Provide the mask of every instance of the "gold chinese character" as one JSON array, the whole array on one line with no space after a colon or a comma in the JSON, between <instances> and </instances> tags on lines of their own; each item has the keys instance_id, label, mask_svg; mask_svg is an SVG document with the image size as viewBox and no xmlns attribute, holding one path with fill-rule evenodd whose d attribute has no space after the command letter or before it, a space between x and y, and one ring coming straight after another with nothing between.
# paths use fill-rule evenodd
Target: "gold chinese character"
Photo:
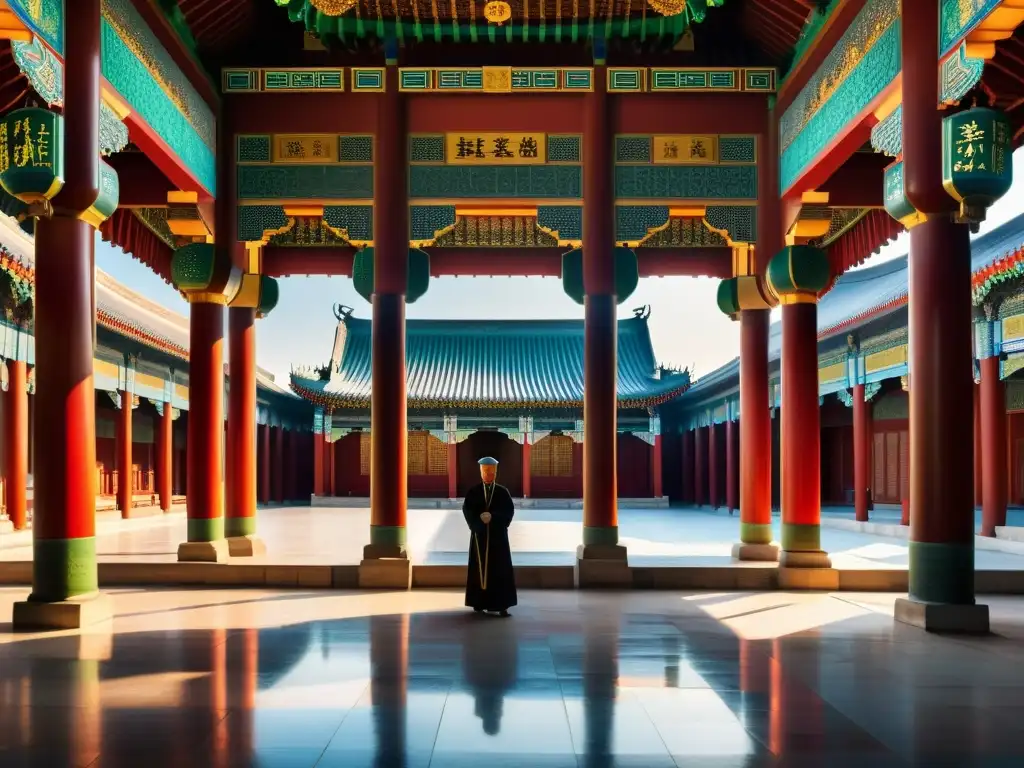
<instances>
[{"instance_id":1,"label":"gold chinese character","mask_svg":"<svg viewBox=\"0 0 1024 768\"><path fill-rule=\"evenodd\" d=\"M667 141L663 147L663 159L677 159L679 155L679 150L677 144L673 141Z\"/></svg>"},{"instance_id":2,"label":"gold chinese character","mask_svg":"<svg viewBox=\"0 0 1024 768\"><path fill-rule=\"evenodd\" d=\"M707 151L702 139L692 139L690 146L690 159L705 159L707 156Z\"/></svg>"},{"instance_id":3,"label":"gold chinese character","mask_svg":"<svg viewBox=\"0 0 1024 768\"><path fill-rule=\"evenodd\" d=\"M974 163L973 159L967 162L959 161L954 165L953 170L960 172L973 172L974 168Z\"/></svg>"},{"instance_id":4,"label":"gold chinese character","mask_svg":"<svg viewBox=\"0 0 1024 768\"><path fill-rule=\"evenodd\" d=\"M49 159L49 143L50 135L46 128L45 124L40 124L36 137L36 152L38 161L36 164L42 167L53 167Z\"/></svg>"},{"instance_id":5,"label":"gold chinese character","mask_svg":"<svg viewBox=\"0 0 1024 768\"><path fill-rule=\"evenodd\" d=\"M312 144L311 151L312 156L317 157L322 157L324 154L323 149L323 145L321 140L313 140Z\"/></svg>"},{"instance_id":6,"label":"gold chinese character","mask_svg":"<svg viewBox=\"0 0 1024 768\"><path fill-rule=\"evenodd\" d=\"M10 166L10 150L8 140L8 132L6 123L0 123L0 174L6 172Z\"/></svg>"},{"instance_id":7,"label":"gold chinese character","mask_svg":"<svg viewBox=\"0 0 1024 768\"><path fill-rule=\"evenodd\" d=\"M539 149L538 142L534 137L526 136L521 139L518 152L520 157L527 158L538 158Z\"/></svg>"},{"instance_id":8,"label":"gold chinese character","mask_svg":"<svg viewBox=\"0 0 1024 768\"><path fill-rule=\"evenodd\" d=\"M511 158L515 156L509 149L510 138L506 137L497 137L493 139L494 147L492 154L496 158Z\"/></svg>"},{"instance_id":9,"label":"gold chinese character","mask_svg":"<svg viewBox=\"0 0 1024 768\"><path fill-rule=\"evenodd\" d=\"M305 156L304 147L301 141L294 140L286 142L286 153L288 157L295 157L300 158Z\"/></svg>"},{"instance_id":10,"label":"gold chinese character","mask_svg":"<svg viewBox=\"0 0 1024 768\"><path fill-rule=\"evenodd\" d=\"M966 144L982 140L985 136L984 130L979 128L976 121L972 121L961 126L960 129L961 139L957 144Z\"/></svg>"},{"instance_id":11,"label":"gold chinese character","mask_svg":"<svg viewBox=\"0 0 1024 768\"><path fill-rule=\"evenodd\" d=\"M26 117L24 120L15 122L14 134L16 141L14 149L14 162L17 166L22 167L29 165L35 166L35 149L31 134L30 120ZM19 134L21 139L18 141Z\"/></svg>"}]
</instances>

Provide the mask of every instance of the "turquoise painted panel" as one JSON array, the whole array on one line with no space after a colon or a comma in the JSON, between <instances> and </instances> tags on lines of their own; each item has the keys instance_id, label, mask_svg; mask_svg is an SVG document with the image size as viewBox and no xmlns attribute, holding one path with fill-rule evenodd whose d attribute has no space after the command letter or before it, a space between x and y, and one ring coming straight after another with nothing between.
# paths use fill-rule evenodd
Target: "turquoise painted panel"
<instances>
[{"instance_id":1,"label":"turquoise painted panel","mask_svg":"<svg viewBox=\"0 0 1024 768\"><path fill-rule=\"evenodd\" d=\"M256 241L262 239L264 232L280 229L287 225L289 217L285 216L282 206L277 205L238 206L238 232L237 236L239 241Z\"/></svg>"},{"instance_id":2,"label":"turquoise painted panel","mask_svg":"<svg viewBox=\"0 0 1024 768\"><path fill-rule=\"evenodd\" d=\"M582 136L563 136L555 135L547 137L547 160L550 162L580 162L582 149Z\"/></svg>"},{"instance_id":3,"label":"turquoise painted panel","mask_svg":"<svg viewBox=\"0 0 1024 768\"><path fill-rule=\"evenodd\" d=\"M215 123L213 113L173 62L170 56L128 0L104 0L105 15L101 29L102 74L139 116L143 118L211 194L215 194ZM134 52L133 48L149 58L145 64ZM151 67L163 81L163 88L150 71ZM174 101L168 97L165 89L174 94Z\"/></svg>"},{"instance_id":4,"label":"turquoise painted panel","mask_svg":"<svg viewBox=\"0 0 1024 768\"><path fill-rule=\"evenodd\" d=\"M560 240L582 240L582 206L539 206L537 210L537 225L544 230L556 233Z\"/></svg>"},{"instance_id":5,"label":"turquoise painted panel","mask_svg":"<svg viewBox=\"0 0 1024 768\"><path fill-rule=\"evenodd\" d=\"M324 211L324 221L330 226L337 229L342 229L346 231L350 240L361 241L370 241L373 237L373 206L325 206Z\"/></svg>"},{"instance_id":6,"label":"turquoise painted panel","mask_svg":"<svg viewBox=\"0 0 1024 768\"><path fill-rule=\"evenodd\" d=\"M341 162L352 163L373 163L373 136L367 135L344 135L339 137L339 148L338 157Z\"/></svg>"},{"instance_id":7,"label":"turquoise painted panel","mask_svg":"<svg viewBox=\"0 0 1024 768\"><path fill-rule=\"evenodd\" d=\"M688 165L668 166L620 165L615 168L615 195L621 199L673 199L718 200L757 199L757 167L752 165L746 166L692 166Z\"/></svg>"},{"instance_id":8,"label":"turquoise painted panel","mask_svg":"<svg viewBox=\"0 0 1024 768\"><path fill-rule=\"evenodd\" d=\"M941 0L940 17L940 55L944 55L953 49L965 35L1000 4L1001 0Z\"/></svg>"},{"instance_id":9,"label":"turquoise painted panel","mask_svg":"<svg viewBox=\"0 0 1024 768\"><path fill-rule=\"evenodd\" d=\"M756 206L709 206L706 211L705 219L710 226L718 230L728 231L731 241L755 244L757 236Z\"/></svg>"},{"instance_id":10,"label":"turquoise painted panel","mask_svg":"<svg viewBox=\"0 0 1024 768\"><path fill-rule=\"evenodd\" d=\"M410 162L422 162L426 163L433 162L443 163L445 158L444 136L414 136L410 138L409 157Z\"/></svg>"},{"instance_id":11,"label":"turquoise painted panel","mask_svg":"<svg viewBox=\"0 0 1024 768\"><path fill-rule=\"evenodd\" d=\"M373 167L368 165L243 165L237 168L237 195L240 200L256 199L373 199Z\"/></svg>"},{"instance_id":12,"label":"turquoise painted panel","mask_svg":"<svg viewBox=\"0 0 1024 768\"><path fill-rule=\"evenodd\" d=\"M236 162L256 162L271 163L271 137L267 135L238 135L236 139Z\"/></svg>"},{"instance_id":13,"label":"turquoise painted panel","mask_svg":"<svg viewBox=\"0 0 1024 768\"><path fill-rule=\"evenodd\" d=\"M432 240L438 233L456 223L456 206L441 205L437 206L410 206L411 240L416 241Z\"/></svg>"},{"instance_id":14,"label":"turquoise painted panel","mask_svg":"<svg viewBox=\"0 0 1024 768\"><path fill-rule=\"evenodd\" d=\"M615 238L617 242L633 242L641 240L648 235L651 229L663 226L668 222L670 213L668 206L616 206L616 230Z\"/></svg>"},{"instance_id":15,"label":"turquoise painted panel","mask_svg":"<svg viewBox=\"0 0 1024 768\"><path fill-rule=\"evenodd\" d=\"M8 4L12 11L54 50L62 55L64 40L64 19L63 0L11 0Z\"/></svg>"},{"instance_id":16,"label":"turquoise painted panel","mask_svg":"<svg viewBox=\"0 0 1024 768\"><path fill-rule=\"evenodd\" d=\"M719 162L724 163L756 163L756 136L721 136L719 140Z\"/></svg>"},{"instance_id":17,"label":"turquoise painted panel","mask_svg":"<svg viewBox=\"0 0 1024 768\"><path fill-rule=\"evenodd\" d=\"M477 198L535 199L564 198L579 199L582 195L582 172L580 166L564 165L503 166L412 165L410 169L410 196L414 198L458 199Z\"/></svg>"},{"instance_id":18,"label":"turquoise painted panel","mask_svg":"<svg viewBox=\"0 0 1024 768\"><path fill-rule=\"evenodd\" d=\"M839 131L866 108L893 80L901 71L900 32L900 20L896 19L865 54L858 65L849 73L827 101L820 106L782 152L780 162L780 192L784 193L831 142ZM794 103L786 113L785 118L800 105ZM854 23L871 10L870 6L864 9ZM780 122L780 134L784 131Z\"/></svg>"}]
</instances>

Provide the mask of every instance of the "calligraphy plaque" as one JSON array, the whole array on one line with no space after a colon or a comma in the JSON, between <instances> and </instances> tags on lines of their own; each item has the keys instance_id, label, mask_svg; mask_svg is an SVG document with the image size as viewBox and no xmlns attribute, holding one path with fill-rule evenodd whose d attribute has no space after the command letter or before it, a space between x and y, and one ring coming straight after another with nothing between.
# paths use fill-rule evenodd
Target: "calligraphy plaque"
<instances>
[{"instance_id":1,"label":"calligraphy plaque","mask_svg":"<svg viewBox=\"0 0 1024 768\"><path fill-rule=\"evenodd\" d=\"M697 164L702 165L717 164L719 160L718 145L718 136L704 135L657 135L653 137L652 160L653 164Z\"/></svg>"},{"instance_id":2,"label":"calligraphy plaque","mask_svg":"<svg viewBox=\"0 0 1024 768\"><path fill-rule=\"evenodd\" d=\"M483 85L484 92L497 93L504 93L511 92L512 88L512 67L483 67L482 71Z\"/></svg>"},{"instance_id":3,"label":"calligraphy plaque","mask_svg":"<svg viewBox=\"0 0 1024 768\"><path fill-rule=\"evenodd\" d=\"M906 364L908 360L908 349L907 345L902 345L867 355L864 360L865 370L867 373L871 373L899 365Z\"/></svg>"},{"instance_id":4,"label":"calligraphy plaque","mask_svg":"<svg viewBox=\"0 0 1024 768\"><path fill-rule=\"evenodd\" d=\"M541 164L546 163L546 133L527 133L463 132L445 134L445 161L449 164L508 165Z\"/></svg>"},{"instance_id":5,"label":"calligraphy plaque","mask_svg":"<svg viewBox=\"0 0 1024 768\"><path fill-rule=\"evenodd\" d=\"M273 149L272 160L276 163L299 163L322 164L334 163L338 161L338 149L339 139L337 134L278 134L273 137Z\"/></svg>"}]
</instances>

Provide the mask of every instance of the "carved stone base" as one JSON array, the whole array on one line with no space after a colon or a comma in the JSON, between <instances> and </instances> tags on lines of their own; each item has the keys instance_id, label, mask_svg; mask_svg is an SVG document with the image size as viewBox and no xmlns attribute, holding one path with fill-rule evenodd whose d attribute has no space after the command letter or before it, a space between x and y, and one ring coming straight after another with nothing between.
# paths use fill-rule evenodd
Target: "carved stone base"
<instances>
[{"instance_id":1,"label":"carved stone base","mask_svg":"<svg viewBox=\"0 0 1024 768\"><path fill-rule=\"evenodd\" d=\"M104 593L94 593L89 595L58 602L38 602L29 600L15 603L13 607L13 625L16 630L59 630L78 629L110 620L113 616L113 601Z\"/></svg>"},{"instance_id":2,"label":"carved stone base","mask_svg":"<svg viewBox=\"0 0 1024 768\"><path fill-rule=\"evenodd\" d=\"M784 567L781 562L777 574L779 588L785 590L806 590L837 591L839 587L839 572L831 568L799 567Z\"/></svg>"},{"instance_id":3,"label":"carved stone base","mask_svg":"<svg viewBox=\"0 0 1024 768\"><path fill-rule=\"evenodd\" d=\"M827 553L823 551L787 551L783 550L780 554L779 559L780 567L795 568L827 569L831 567L831 561Z\"/></svg>"},{"instance_id":4,"label":"carved stone base","mask_svg":"<svg viewBox=\"0 0 1024 768\"><path fill-rule=\"evenodd\" d=\"M578 545L576 563L574 571L574 583L577 588L618 589L627 589L632 587L632 574L629 568L626 547L619 545L592 545Z\"/></svg>"},{"instance_id":5,"label":"carved stone base","mask_svg":"<svg viewBox=\"0 0 1024 768\"><path fill-rule=\"evenodd\" d=\"M736 543L732 549L732 559L742 561L773 562L779 561L779 547L774 544L752 544Z\"/></svg>"},{"instance_id":6,"label":"carved stone base","mask_svg":"<svg viewBox=\"0 0 1024 768\"><path fill-rule=\"evenodd\" d=\"M387 557L383 558L368 558L361 561L358 571L358 585L360 589L386 589L407 590L411 588L412 569L411 562L405 557Z\"/></svg>"},{"instance_id":7,"label":"carved stone base","mask_svg":"<svg viewBox=\"0 0 1024 768\"><path fill-rule=\"evenodd\" d=\"M943 633L986 634L990 633L989 610L987 605L974 604L970 605L922 603L908 598L898 598L895 603L895 612L894 617L896 621L917 627L929 632Z\"/></svg>"},{"instance_id":8,"label":"carved stone base","mask_svg":"<svg viewBox=\"0 0 1024 768\"><path fill-rule=\"evenodd\" d=\"M230 557L258 557L266 554L266 544L262 539L254 535L248 535L246 536L230 537L226 539Z\"/></svg>"},{"instance_id":9,"label":"carved stone base","mask_svg":"<svg viewBox=\"0 0 1024 768\"><path fill-rule=\"evenodd\" d=\"M229 546L226 538L209 542L183 542L178 546L178 562L207 562L222 563L227 562L229 555Z\"/></svg>"}]
</instances>

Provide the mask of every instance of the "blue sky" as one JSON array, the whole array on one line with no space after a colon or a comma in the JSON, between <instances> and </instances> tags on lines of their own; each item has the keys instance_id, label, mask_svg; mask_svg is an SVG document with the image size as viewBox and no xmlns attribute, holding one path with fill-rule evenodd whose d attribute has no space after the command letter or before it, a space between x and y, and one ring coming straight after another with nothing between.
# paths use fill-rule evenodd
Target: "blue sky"
<instances>
[{"instance_id":1,"label":"blue sky","mask_svg":"<svg viewBox=\"0 0 1024 768\"><path fill-rule=\"evenodd\" d=\"M630 317L632 308L651 304L650 326L656 355L661 363L692 367L699 378L738 355L739 327L718 310L715 297L719 280L707 278L644 278L634 294L620 306L620 316ZM291 277L282 279L280 301L274 312L257 323L257 364L274 374L278 382L286 387L292 365L317 365L329 360L336 324L332 309L335 302L353 306L357 317L370 317L370 305L356 293L348 277ZM583 309L563 293L559 278L486 278L432 278L428 294L408 307L407 318L509 319L524 318L583 319ZM186 316L189 308L179 294L143 265L109 244L98 242L96 255L98 267L140 294ZM1015 187L990 210L982 234L1024 210L1024 152L1014 154ZM906 233L866 262L870 266L906 253L908 245Z\"/></svg>"}]
</instances>

